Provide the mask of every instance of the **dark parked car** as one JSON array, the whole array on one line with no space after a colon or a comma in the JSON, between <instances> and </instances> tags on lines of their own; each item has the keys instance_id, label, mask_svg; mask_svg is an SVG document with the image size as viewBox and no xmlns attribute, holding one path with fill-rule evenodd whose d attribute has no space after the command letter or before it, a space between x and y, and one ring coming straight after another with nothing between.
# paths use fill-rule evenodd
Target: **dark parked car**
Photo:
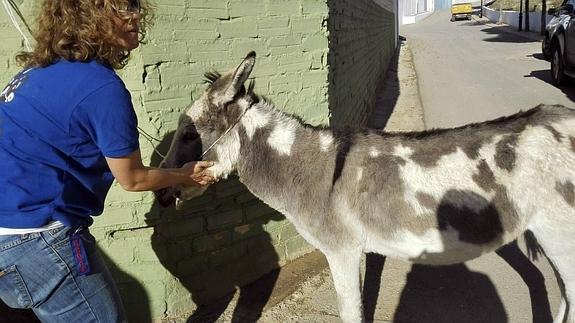
<instances>
[{"instance_id":1,"label":"dark parked car","mask_svg":"<svg viewBox=\"0 0 575 323\"><path fill-rule=\"evenodd\" d=\"M548 13L554 16L551 21L547 24L545 34L542 44L542 52L545 58L551 61L551 74L553 83L557 85L563 84L568 77L575 77L575 9L574 11L575 0L566 0L558 9L549 9Z\"/></svg>"}]
</instances>

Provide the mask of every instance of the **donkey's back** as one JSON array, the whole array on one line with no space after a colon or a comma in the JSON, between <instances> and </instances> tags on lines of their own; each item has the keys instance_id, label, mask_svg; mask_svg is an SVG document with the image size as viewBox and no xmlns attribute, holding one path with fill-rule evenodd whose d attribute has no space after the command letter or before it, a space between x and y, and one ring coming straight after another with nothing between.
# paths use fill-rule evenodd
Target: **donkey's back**
<instances>
[{"instance_id":1,"label":"donkey's back","mask_svg":"<svg viewBox=\"0 0 575 323\"><path fill-rule=\"evenodd\" d=\"M396 134L357 133L349 137L352 143L345 157L345 165L333 191L337 196L332 199L332 210L339 218L345 218L355 234L330 240L349 240L364 246L364 250L430 264L449 264L465 261L497 248L515 239L528 228L536 230L552 221L564 221L575 227L575 111L561 106L539 106L530 110L500 119L453 129L436 130L420 133Z\"/></svg>"}]
</instances>

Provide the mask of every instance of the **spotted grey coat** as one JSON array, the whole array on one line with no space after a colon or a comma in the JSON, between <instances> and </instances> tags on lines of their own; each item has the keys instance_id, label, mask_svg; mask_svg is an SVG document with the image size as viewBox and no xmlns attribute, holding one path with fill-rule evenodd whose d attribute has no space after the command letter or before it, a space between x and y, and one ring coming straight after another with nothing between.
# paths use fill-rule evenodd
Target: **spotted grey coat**
<instances>
[{"instance_id":1,"label":"spotted grey coat","mask_svg":"<svg viewBox=\"0 0 575 323\"><path fill-rule=\"evenodd\" d=\"M244 85L255 63L255 53L250 53L236 69L224 75L207 74L210 85L202 96L182 116L169 153L163 163L163 167L178 167L189 161L199 159L205 150L204 159L217 161L211 169L216 176L224 178L236 170L241 182L257 197L286 216L306 240L325 254L331 270L339 300L340 317L346 322L362 321L360 285L360 260L363 253L372 252L425 264L452 264L472 259L512 241L527 230L531 230L563 280L562 303L556 322L575 322L575 111L561 106L538 106L530 110L495 120L456 128L414 133L388 133L371 130L316 128L280 111L253 93L253 82L246 91ZM170 205L174 198L188 199L200 193L197 189L175 187L156 193L161 203Z\"/></svg>"}]
</instances>

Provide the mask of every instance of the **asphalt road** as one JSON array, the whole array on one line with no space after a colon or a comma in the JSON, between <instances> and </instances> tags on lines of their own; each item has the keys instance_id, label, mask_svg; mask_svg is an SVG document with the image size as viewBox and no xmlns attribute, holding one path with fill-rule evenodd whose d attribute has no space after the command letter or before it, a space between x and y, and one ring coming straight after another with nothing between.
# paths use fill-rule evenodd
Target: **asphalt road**
<instances>
[{"instance_id":1,"label":"asphalt road","mask_svg":"<svg viewBox=\"0 0 575 323\"><path fill-rule=\"evenodd\" d=\"M503 32L503 28L486 25L473 20L450 22L449 10L436 11L431 17L412 25L402 26L399 33L406 37L413 54L426 126L430 128L458 126L469 122L477 122L531 108L541 103L550 104L561 104L575 108L575 82L563 88L557 88L550 83L550 63L544 60L541 54L541 43L534 39L525 38L513 33Z\"/></svg>"}]
</instances>

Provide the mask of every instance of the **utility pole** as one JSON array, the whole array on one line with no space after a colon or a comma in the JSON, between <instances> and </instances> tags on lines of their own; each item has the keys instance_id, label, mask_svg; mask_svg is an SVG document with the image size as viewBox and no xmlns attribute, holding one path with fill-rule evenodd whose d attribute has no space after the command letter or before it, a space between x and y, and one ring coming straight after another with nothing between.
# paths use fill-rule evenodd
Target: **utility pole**
<instances>
[{"instance_id":1,"label":"utility pole","mask_svg":"<svg viewBox=\"0 0 575 323\"><path fill-rule=\"evenodd\" d=\"M519 31L522 31L523 15L523 0L518 0L520 1L519 16Z\"/></svg>"},{"instance_id":2,"label":"utility pole","mask_svg":"<svg viewBox=\"0 0 575 323\"><path fill-rule=\"evenodd\" d=\"M541 23L540 34L543 35L544 35L546 27L546 19L547 11L546 0L542 0L542 6L541 19Z\"/></svg>"},{"instance_id":3,"label":"utility pole","mask_svg":"<svg viewBox=\"0 0 575 323\"><path fill-rule=\"evenodd\" d=\"M482 18L483 16L483 0L481 0L480 9L479 17ZM544 1L546 0L542 0Z\"/></svg>"},{"instance_id":4,"label":"utility pole","mask_svg":"<svg viewBox=\"0 0 575 323\"><path fill-rule=\"evenodd\" d=\"M529 16L530 18L529 11L529 0L525 0L525 31L530 31L530 21Z\"/></svg>"}]
</instances>

